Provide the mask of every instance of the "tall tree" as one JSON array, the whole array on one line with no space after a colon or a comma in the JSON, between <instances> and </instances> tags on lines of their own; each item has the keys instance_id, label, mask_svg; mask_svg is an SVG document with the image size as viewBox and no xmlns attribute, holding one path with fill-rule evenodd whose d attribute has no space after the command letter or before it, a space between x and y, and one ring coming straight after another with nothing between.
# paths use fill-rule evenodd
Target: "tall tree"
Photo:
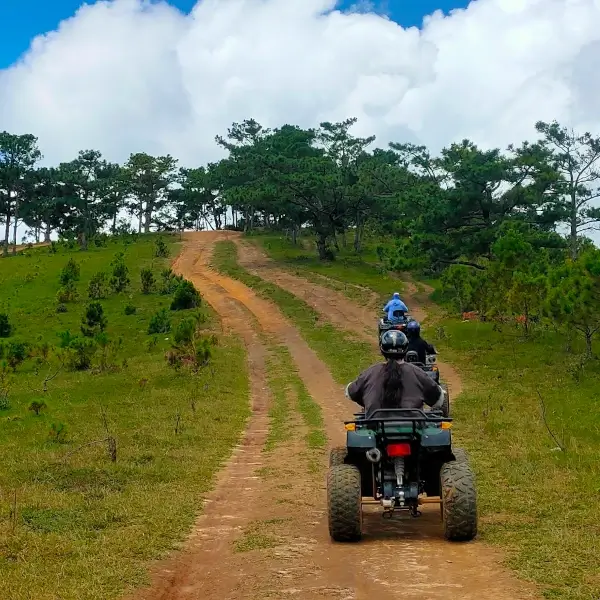
<instances>
[{"instance_id":1,"label":"tall tree","mask_svg":"<svg viewBox=\"0 0 600 600\"><path fill-rule=\"evenodd\" d=\"M155 157L142 152L131 155L125 167L125 176L127 180L130 194L135 201L130 206L130 211L139 218L138 231L150 232L155 214L168 203L168 191L176 180L177 174L177 160L170 155Z\"/></svg>"},{"instance_id":2,"label":"tall tree","mask_svg":"<svg viewBox=\"0 0 600 600\"><path fill-rule=\"evenodd\" d=\"M19 209L24 191L24 177L42 157L37 145L37 138L31 134L15 135L5 131L0 134L0 207L3 217L5 232L3 251L4 256L8 255L9 242L11 223L13 227L13 253L16 253L16 234L19 217Z\"/></svg>"},{"instance_id":3,"label":"tall tree","mask_svg":"<svg viewBox=\"0 0 600 600\"><path fill-rule=\"evenodd\" d=\"M600 220L600 208L592 206L593 201L600 198L600 137L594 137L588 132L580 134L561 126L555 121L547 123L541 121L536 124L536 130L544 136L544 142L551 150L554 167L561 174L561 181L558 187L558 196L552 204L555 220L567 224L569 231L569 243L571 255L574 260L577 256L580 235L592 229L596 229Z\"/></svg>"}]
</instances>

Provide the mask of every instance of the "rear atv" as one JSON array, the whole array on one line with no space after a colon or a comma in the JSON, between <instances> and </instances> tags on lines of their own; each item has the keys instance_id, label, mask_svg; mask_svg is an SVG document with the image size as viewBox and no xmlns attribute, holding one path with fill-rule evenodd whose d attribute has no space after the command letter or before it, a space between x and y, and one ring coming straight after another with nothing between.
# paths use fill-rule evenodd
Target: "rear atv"
<instances>
[{"instance_id":1,"label":"rear atv","mask_svg":"<svg viewBox=\"0 0 600 600\"><path fill-rule=\"evenodd\" d=\"M347 440L346 446L332 449L327 479L329 532L332 539L339 542L351 542L360 540L362 533L362 503L368 497L382 504L384 518L392 518L397 511L408 512L414 517L419 517L421 504L440 503L444 536L451 541L470 541L477 535L477 514L475 480L465 452L451 447L451 420L436 413L413 409L378 410L368 421L358 414L356 420L346 422Z\"/></svg>"}]
</instances>

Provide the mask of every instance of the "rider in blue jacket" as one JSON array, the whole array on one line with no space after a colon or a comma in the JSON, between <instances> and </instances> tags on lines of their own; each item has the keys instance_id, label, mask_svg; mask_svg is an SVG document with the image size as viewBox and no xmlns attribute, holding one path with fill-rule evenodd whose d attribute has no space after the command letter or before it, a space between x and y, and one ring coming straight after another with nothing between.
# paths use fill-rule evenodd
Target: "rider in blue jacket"
<instances>
[{"instance_id":1,"label":"rider in blue jacket","mask_svg":"<svg viewBox=\"0 0 600 600\"><path fill-rule=\"evenodd\" d=\"M404 319L404 314L408 312L408 308L405 304L400 298L400 294L397 292L395 292L392 298L386 305L383 310L387 315L388 320L393 323L398 322ZM398 316L393 313L399 312L403 313L402 316Z\"/></svg>"}]
</instances>

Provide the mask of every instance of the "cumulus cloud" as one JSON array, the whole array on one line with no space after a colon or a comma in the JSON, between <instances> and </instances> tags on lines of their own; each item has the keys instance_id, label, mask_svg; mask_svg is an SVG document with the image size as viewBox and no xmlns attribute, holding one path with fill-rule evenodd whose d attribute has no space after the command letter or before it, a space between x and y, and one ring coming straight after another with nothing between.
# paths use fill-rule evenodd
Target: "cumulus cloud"
<instances>
[{"instance_id":1,"label":"cumulus cloud","mask_svg":"<svg viewBox=\"0 0 600 600\"><path fill-rule=\"evenodd\" d=\"M252 117L269 127L289 122L311 127L320 121L359 117L356 133L377 135L380 146L391 140L421 142L436 149L465 136L485 146L502 146L534 136L534 121L558 119L561 123L600 132L598 65L600 61L600 0L478 0L446 17L440 11L426 18L422 29L403 29L385 16L363 10L370 5L360 1L347 14L336 10L336 0L200 0L188 16L166 4L137 0L116 0L83 7L55 31L34 39L29 50L15 65L0 72L0 129L37 134L47 162L70 160L82 148L99 148L110 160L124 161L131 152L172 153L187 165L201 164L221 156L213 140L234 121Z\"/></svg>"}]
</instances>

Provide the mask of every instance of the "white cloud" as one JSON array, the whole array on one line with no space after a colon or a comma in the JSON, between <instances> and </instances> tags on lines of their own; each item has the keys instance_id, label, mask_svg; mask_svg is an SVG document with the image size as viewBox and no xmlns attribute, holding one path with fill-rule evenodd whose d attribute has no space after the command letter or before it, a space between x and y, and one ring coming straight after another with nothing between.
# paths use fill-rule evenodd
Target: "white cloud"
<instances>
[{"instance_id":1,"label":"white cloud","mask_svg":"<svg viewBox=\"0 0 600 600\"><path fill-rule=\"evenodd\" d=\"M124 161L131 152L171 153L190 166L220 157L213 140L235 120L253 117L269 127L291 122L306 126L356 115L360 119L358 133L377 133L380 146L391 140L419 141L436 148L466 136L484 145L503 145L532 136L534 121L552 119L600 133L600 113L597 107L600 94L600 0L476 0L468 8L445 17L439 12L428 18L422 30L404 29L383 16L356 11L344 15L334 10L335 0L201 0L187 17L168 5L131 0L117 0L85 6L53 32L35 39L28 53L10 68L0 72L0 129L37 134L47 162L72 159L80 148L97 148L112 160Z\"/></svg>"}]
</instances>

